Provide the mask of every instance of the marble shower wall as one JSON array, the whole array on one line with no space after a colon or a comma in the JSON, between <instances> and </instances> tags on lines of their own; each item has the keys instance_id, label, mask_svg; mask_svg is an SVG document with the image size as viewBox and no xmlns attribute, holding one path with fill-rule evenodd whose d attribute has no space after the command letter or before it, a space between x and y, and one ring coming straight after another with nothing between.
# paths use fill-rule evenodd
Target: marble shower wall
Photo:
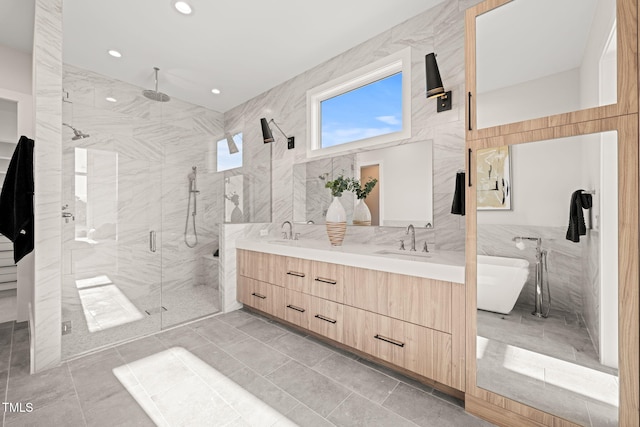
<instances>
[{"instance_id":1,"label":"marble shower wall","mask_svg":"<svg viewBox=\"0 0 640 427\"><path fill-rule=\"evenodd\" d=\"M278 225L284 221L293 219L293 165L306 160L307 127L306 118L306 91L328 81L409 46L412 50L412 136L409 141L434 140L434 230L424 230L419 234L442 250L464 250L465 236L464 218L450 214L454 190L456 171L465 167L464 146L465 71L464 58L464 11L479 1L449 0L390 29L232 109L225 113L225 130L242 129L247 152L262 149L260 117L274 118L287 135L296 137L296 148L288 151L285 137L274 131L275 142L269 145L273 151L271 164L272 172L272 221ZM425 99L425 83L424 56L431 52L437 52L440 72L446 88L453 91L453 107L451 111L436 113L436 101ZM345 242L379 243L394 245L404 231L398 228L371 227L367 230L350 227ZM327 239L320 226L298 226L303 237Z\"/></svg>"},{"instance_id":2,"label":"marble shower wall","mask_svg":"<svg viewBox=\"0 0 640 427\"><path fill-rule=\"evenodd\" d=\"M216 141L223 137L223 117L220 113L173 98L167 103L152 102L142 96L143 89L102 75L64 64L63 87L72 103L63 103L63 121L89 134L89 138L73 141L71 129L63 128L63 204L75 205L75 184L74 153L76 148L84 148L89 151L111 153L117 164L110 203L115 203L116 220L108 233L89 232L88 239L101 240L103 245L76 245L73 227L63 227L65 247L73 251L73 263L65 266L65 273L78 278L93 277L98 265L118 279L122 290L132 301L160 295L160 278L164 297L185 287L203 284L207 277L207 257L218 248L218 225L223 219L223 175L215 172ZM198 194L196 224L199 243L195 248L188 248L183 240L189 194L189 176L193 165L197 167ZM149 252L149 230L157 230L158 254ZM104 168L88 166L94 180L106 179ZM189 243L194 241L191 219L189 215ZM113 104L104 99L110 95L119 101ZM65 293L64 305L72 302ZM109 196L106 190L97 198Z\"/></svg>"}]
</instances>

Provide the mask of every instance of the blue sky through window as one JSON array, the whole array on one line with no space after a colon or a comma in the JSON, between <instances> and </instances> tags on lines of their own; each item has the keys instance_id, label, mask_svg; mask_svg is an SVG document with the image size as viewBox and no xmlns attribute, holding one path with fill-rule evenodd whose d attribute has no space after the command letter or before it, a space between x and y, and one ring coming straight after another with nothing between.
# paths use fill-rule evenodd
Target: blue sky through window
<instances>
[{"instance_id":1,"label":"blue sky through window","mask_svg":"<svg viewBox=\"0 0 640 427\"><path fill-rule=\"evenodd\" d=\"M321 102L321 129L322 133L321 146L324 148L390 133L402 131L402 73L400 72Z\"/></svg>"}]
</instances>

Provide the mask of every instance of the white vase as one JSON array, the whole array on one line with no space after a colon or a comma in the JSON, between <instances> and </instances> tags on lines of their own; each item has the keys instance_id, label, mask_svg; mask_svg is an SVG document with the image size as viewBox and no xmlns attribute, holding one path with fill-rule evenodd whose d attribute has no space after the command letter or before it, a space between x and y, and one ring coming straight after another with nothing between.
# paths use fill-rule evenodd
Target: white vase
<instances>
[{"instance_id":1,"label":"white vase","mask_svg":"<svg viewBox=\"0 0 640 427\"><path fill-rule=\"evenodd\" d=\"M371 213L366 203L365 204L365 199L359 199L354 209L353 218L353 225L358 225L362 226L367 225L371 225Z\"/></svg>"},{"instance_id":2,"label":"white vase","mask_svg":"<svg viewBox=\"0 0 640 427\"><path fill-rule=\"evenodd\" d=\"M341 203L339 197L334 197L327 211L326 218L326 223L327 233L332 246L341 246L343 240L346 232L346 213L345 209Z\"/></svg>"}]
</instances>

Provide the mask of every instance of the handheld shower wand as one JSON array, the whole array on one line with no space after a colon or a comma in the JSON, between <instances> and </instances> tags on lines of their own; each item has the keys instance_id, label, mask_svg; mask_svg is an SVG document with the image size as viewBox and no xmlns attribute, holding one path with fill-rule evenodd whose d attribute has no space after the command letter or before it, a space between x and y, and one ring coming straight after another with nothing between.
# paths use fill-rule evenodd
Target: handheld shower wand
<instances>
[{"instance_id":1,"label":"handheld shower wand","mask_svg":"<svg viewBox=\"0 0 640 427\"><path fill-rule=\"evenodd\" d=\"M196 228L196 218L195 220L197 209L197 194L200 192L197 189L197 167L193 165L192 172L188 175L189 183L189 192L188 201L187 214L184 233L184 241L187 247L191 248L195 247L198 243L198 238ZM187 237L188 231L189 220L189 216L192 216L193 231L195 238L195 242L192 244L190 244ZM193 210L191 213L191 198L193 194Z\"/></svg>"},{"instance_id":2,"label":"handheld shower wand","mask_svg":"<svg viewBox=\"0 0 640 427\"><path fill-rule=\"evenodd\" d=\"M535 306L534 310L531 314L537 317L543 318L547 318L551 307L551 297L548 277L546 280L547 295L548 299L546 312L543 313L545 272L548 276L547 258L547 250L542 249L542 239L538 237L521 237L519 236L512 239L516 243L516 247L521 250L525 249L524 240L536 241L536 277L534 301Z\"/></svg>"}]
</instances>

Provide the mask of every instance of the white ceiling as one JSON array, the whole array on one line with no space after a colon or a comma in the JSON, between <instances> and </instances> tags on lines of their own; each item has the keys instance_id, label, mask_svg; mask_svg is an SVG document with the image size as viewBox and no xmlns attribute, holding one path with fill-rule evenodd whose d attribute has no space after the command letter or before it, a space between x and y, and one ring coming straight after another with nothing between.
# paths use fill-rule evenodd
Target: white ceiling
<instances>
[{"instance_id":1,"label":"white ceiling","mask_svg":"<svg viewBox=\"0 0 640 427\"><path fill-rule=\"evenodd\" d=\"M240 0L230 1L190 0L194 13L187 17L175 11L172 0L64 0L63 12L64 24L64 62L152 90L154 85L153 66L159 67L159 90L171 96L224 112L443 1L439 0L404 0L397 2L386 0L335 0L313 1L289 0ZM108 49L117 49L124 55L117 60L107 54ZM221 90L221 95L213 95L210 90L215 87ZM15 3L25 0L10 0Z\"/></svg>"}]
</instances>

